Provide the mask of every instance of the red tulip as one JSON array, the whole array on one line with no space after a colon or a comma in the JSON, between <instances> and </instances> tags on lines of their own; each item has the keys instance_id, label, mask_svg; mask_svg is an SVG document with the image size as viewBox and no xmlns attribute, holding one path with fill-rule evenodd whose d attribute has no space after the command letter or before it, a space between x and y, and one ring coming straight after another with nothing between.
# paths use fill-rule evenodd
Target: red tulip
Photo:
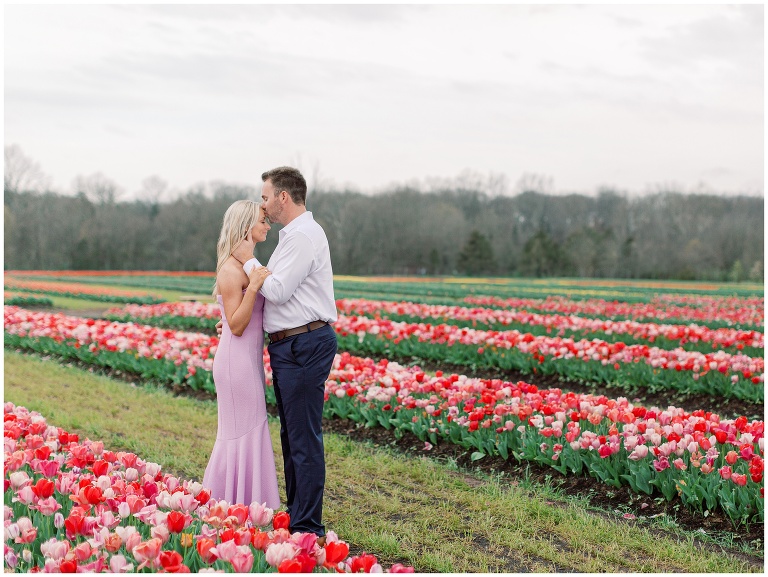
<instances>
[{"instance_id":1,"label":"red tulip","mask_svg":"<svg viewBox=\"0 0 768 577\"><path fill-rule=\"evenodd\" d=\"M183 565L183 557L176 551L162 551L159 556L159 560L162 567L169 572L178 572L181 565Z\"/></svg>"},{"instance_id":2,"label":"red tulip","mask_svg":"<svg viewBox=\"0 0 768 577\"><path fill-rule=\"evenodd\" d=\"M302 563L296 559L287 559L282 561L278 567L278 573L300 573L304 572L302 567Z\"/></svg>"},{"instance_id":3,"label":"red tulip","mask_svg":"<svg viewBox=\"0 0 768 577\"><path fill-rule=\"evenodd\" d=\"M166 518L166 522L168 529L171 533L181 533L185 529L188 524L188 519L186 515L178 511L172 511L168 513Z\"/></svg>"},{"instance_id":4,"label":"red tulip","mask_svg":"<svg viewBox=\"0 0 768 577\"><path fill-rule=\"evenodd\" d=\"M35 450L35 458L39 459L43 461L47 461L51 453L51 448L46 445Z\"/></svg>"},{"instance_id":5,"label":"red tulip","mask_svg":"<svg viewBox=\"0 0 768 577\"><path fill-rule=\"evenodd\" d=\"M97 477L101 476L106 475L109 469L109 463L103 460L98 460L93 464L92 468L93 472Z\"/></svg>"},{"instance_id":6,"label":"red tulip","mask_svg":"<svg viewBox=\"0 0 768 577\"><path fill-rule=\"evenodd\" d=\"M378 562L374 555L369 555L364 552L359 556L353 557L350 561L350 568L352 573L360 573L358 572L370 573L372 567Z\"/></svg>"},{"instance_id":7,"label":"red tulip","mask_svg":"<svg viewBox=\"0 0 768 577\"><path fill-rule=\"evenodd\" d=\"M55 488L54 482L48 479L40 478L36 484L31 487L33 492L38 498L43 499L50 497L53 495Z\"/></svg>"},{"instance_id":8,"label":"red tulip","mask_svg":"<svg viewBox=\"0 0 768 577\"><path fill-rule=\"evenodd\" d=\"M290 529L290 518L289 513L282 511L276 513L273 517L273 529Z\"/></svg>"},{"instance_id":9,"label":"red tulip","mask_svg":"<svg viewBox=\"0 0 768 577\"><path fill-rule=\"evenodd\" d=\"M295 558L302 564L302 573L311 573L317 565L317 560L314 556L310 556L308 553L302 552Z\"/></svg>"},{"instance_id":10,"label":"red tulip","mask_svg":"<svg viewBox=\"0 0 768 577\"><path fill-rule=\"evenodd\" d=\"M85 487L84 491L84 495L87 500L89 504L94 505L104 501L105 499L102 491L99 487L93 486Z\"/></svg>"},{"instance_id":11,"label":"red tulip","mask_svg":"<svg viewBox=\"0 0 768 577\"><path fill-rule=\"evenodd\" d=\"M723 444L727 441L727 435L726 431L718 430L714 432L716 439L719 444Z\"/></svg>"}]
</instances>

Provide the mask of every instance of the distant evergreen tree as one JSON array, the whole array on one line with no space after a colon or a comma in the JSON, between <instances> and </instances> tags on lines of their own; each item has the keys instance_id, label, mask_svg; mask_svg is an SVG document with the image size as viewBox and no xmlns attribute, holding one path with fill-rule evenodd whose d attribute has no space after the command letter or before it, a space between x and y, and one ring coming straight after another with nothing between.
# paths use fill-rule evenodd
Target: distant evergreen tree
<instances>
[{"instance_id":1,"label":"distant evergreen tree","mask_svg":"<svg viewBox=\"0 0 768 577\"><path fill-rule=\"evenodd\" d=\"M465 274L470 276L495 273L497 268L492 246L487 238L477 230L473 230L467 242L464 246L459 255L457 265L460 271Z\"/></svg>"},{"instance_id":2,"label":"distant evergreen tree","mask_svg":"<svg viewBox=\"0 0 768 577\"><path fill-rule=\"evenodd\" d=\"M545 231L540 229L527 241L524 247L521 262L521 271L523 275L539 277L554 276L561 274L568 268L568 261L561 246L554 241Z\"/></svg>"}]
</instances>

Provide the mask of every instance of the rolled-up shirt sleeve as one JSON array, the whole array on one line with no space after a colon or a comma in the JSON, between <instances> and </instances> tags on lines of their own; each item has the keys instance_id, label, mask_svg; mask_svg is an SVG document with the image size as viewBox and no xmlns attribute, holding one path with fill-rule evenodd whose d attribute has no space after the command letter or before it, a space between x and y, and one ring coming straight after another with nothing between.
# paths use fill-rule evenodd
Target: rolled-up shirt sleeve
<instances>
[{"instance_id":1,"label":"rolled-up shirt sleeve","mask_svg":"<svg viewBox=\"0 0 768 577\"><path fill-rule=\"evenodd\" d=\"M310 272L314 258L314 251L312 241L304 234L297 232L285 238L279 261L271 275L266 278L260 292L266 299L275 304L282 304L288 301Z\"/></svg>"}]
</instances>

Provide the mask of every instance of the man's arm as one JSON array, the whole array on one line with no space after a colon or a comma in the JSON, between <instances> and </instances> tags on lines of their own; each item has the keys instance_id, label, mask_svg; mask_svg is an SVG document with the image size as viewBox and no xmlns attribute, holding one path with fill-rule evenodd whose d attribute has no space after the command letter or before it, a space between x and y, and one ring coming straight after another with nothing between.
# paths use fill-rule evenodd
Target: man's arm
<instances>
[{"instance_id":1,"label":"man's arm","mask_svg":"<svg viewBox=\"0 0 768 577\"><path fill-rule=\"evenodd\" d=\"M314 251L312 243L308 237L300 232L296 232L285 239L284 244L281 248L280 258L276 262L271 276L267 278L261 290L262 295L271 302L278 305L287 302L301 283L309 274L314 258Z\"/></svg>"}]
</instances>

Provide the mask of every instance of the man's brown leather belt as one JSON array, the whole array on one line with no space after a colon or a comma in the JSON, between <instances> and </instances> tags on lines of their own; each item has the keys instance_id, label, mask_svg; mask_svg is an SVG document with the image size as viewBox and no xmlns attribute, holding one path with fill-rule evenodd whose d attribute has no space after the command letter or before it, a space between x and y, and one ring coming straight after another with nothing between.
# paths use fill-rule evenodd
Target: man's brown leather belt
<instances>
[{"instance_id":1,"label":"man's brown leather belt","mask_svg":"<svg viewBox=\"0 0 768 577\"><path fill-rule=\"evenodd\" d=\"M270 344L273 344L288 337L312 331L320 328L328 324L326 321L313 321L306 325L269 334L268 335Z\"/></svg>"}]
</instances>

